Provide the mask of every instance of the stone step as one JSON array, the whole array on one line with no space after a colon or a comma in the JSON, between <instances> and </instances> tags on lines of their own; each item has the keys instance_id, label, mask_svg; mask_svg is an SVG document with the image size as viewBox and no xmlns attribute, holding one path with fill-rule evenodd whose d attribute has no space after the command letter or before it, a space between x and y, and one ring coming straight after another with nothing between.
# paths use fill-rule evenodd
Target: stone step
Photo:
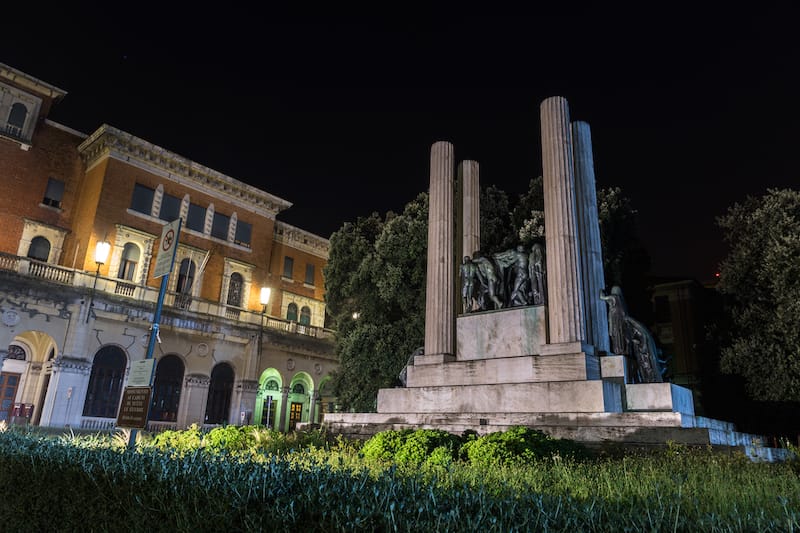
<instances>
[{"instance_id":1,"label":"stone step","mask_svg":"<svg viewBox=\"0 0 800 533\"><path fill-rule=\"evenodd\" d=\"M449 362L443 363L407 366L407 387L450 386L536 382L551 382L599 379L600 375L600 362L597 356L580 353L573 354L521 356Z\"/></svg>"},{"instance_id":2,"label":"stone step","mask_svg":"<svg viewBox=\"0 0 800 533\"><path fill-rule=\"evenodd\" d=\"M620 385L600 380L584 381L575 381L532 383L514 383L459 386L448 386L380 389L378 394L377 409L379 413L466 413L487 412L520 413L538 412L543 413L579 412L588 413L618 412L622 410Z\"/></svg>"}]
</instances>

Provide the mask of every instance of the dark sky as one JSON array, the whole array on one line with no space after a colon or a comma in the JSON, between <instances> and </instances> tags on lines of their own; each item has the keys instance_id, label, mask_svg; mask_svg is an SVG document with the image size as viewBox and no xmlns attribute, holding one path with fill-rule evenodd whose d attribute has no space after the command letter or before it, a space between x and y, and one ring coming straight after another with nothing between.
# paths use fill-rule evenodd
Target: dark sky
<instances>
[{"instance_id":1,"label":"dark sky","mask_svg":"<svg viewBox=\"0 0 800 533\"><path fill-rule=\"evenodd\" d=\"M207 11L180 11L129 3L131 12L62 8L37 15L37 24L4 24L0 61L66 90L70 94L52 111L51 119L89 134L104 122L295 203L279 219L327 237L344 223L373 212L397 211L428 186L430 145L439 139L453 142L457 161L473 158L481 164L481 184L498 186L515 198L541 170L538 104L551 95L567 97L573 120L587 121L592 129L598 187L620 186L638 210L638 231L647 244L655 274L711 279L725 249L714 219L748 194L761 195L770 187L797 187L800 113L800 44L796 9L685 9L666 3L640 10L568 7L523 14L431 8L424 11L338 12L279 13L266 6L262 13L233 3Z\"/></svg>"}]
</instances>

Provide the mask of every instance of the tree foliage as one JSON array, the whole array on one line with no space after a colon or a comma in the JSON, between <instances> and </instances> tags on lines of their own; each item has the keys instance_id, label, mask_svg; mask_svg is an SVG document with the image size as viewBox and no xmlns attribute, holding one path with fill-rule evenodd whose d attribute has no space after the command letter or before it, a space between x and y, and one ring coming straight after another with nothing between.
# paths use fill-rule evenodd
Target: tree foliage
<instances>
[{"instance_id":1,"label":"tree foliage","mask_svg":"<svg viewBox=\"0 0 800 533\"><path fill-rule=\"evenodd\" d=\"M428 198L426 193L422 193L407 205L400 216L390 212L382 219L377 213L346 224L332 235L329 259L324 271L326 283L326 302L337 333L336 349L341 366L334 376L334 389L342 408L373 412L378 389L393 386L409 355L423 343L424 323Z\"/></svg>"},{"instance_id":2,"label":"tree foliage","mask_svg":"<svg viewBox=\"0 0 800 533\"><path fill-rule=\"evenodd\" d=\"M334 391L342 408L362 412L374 410L378 389L393 387L412 353L424 343L424 327L428 200L428 193L423 193L406 205L402 214L387 213L383 218L376 213L345 224L331 236L329 259L324 270L327 308L337 332L336 350L340 360L340 368L334 375ZM480 196L481 230L481 251L490 254L509 249L520 243L543 242L543 230L535 225L542 223L537 214L543 212L543 196L542 181L541 177L531 180L529 190L512 203L505 192L495 186L481 187ZM632 236L634 209L617 188L609 192L598 191L602 232L612 233L619 231ZM611 250L610 255L616 262L625 262L626 250ZM629 241L607 238L615 245L630 247Z\"/></svg>"},{"instance_id":3,"label":"tree foliage","mask_svg":"<svg viewBox=\"0 0 800 533\"><path fill-rule=\"evenodd\" d=\"M800 191L771 189L762 197L748 197L744 202L734 204L725 215L716 219L730 247L729 253L721 264L719 290L726 296L726 314L731 324L722 350L721 367L724 372L739 374L745 379L748 392L755 400L800 401L800 260Z\"/></svg>"}]
</instances>

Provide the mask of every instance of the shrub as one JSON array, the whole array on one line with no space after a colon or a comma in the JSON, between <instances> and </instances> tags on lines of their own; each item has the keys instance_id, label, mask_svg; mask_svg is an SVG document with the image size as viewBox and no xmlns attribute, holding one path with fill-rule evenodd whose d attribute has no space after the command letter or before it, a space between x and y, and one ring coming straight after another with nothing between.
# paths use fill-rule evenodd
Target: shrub
<instances>
[{"instance_id":1,"label":"shrub","mask_svg":"<svg viewBox=\"0 0 800 533\"><path fill-rule=\"evenodd\" d=\"M571 440L554 438L538 430L517 426L502 432L494 432L475 439L468 440L461 448L460 452L462 457L475 466L491 467L497 465L509 465L530 464L541 458L550 458L554 456L567 457L577 459L585 458L589 455L587 449L582 445Z\"/></svg>"},{"instance_id":2,"label":"shrub","mask_svg":"<svg viewBox=\"0 0 800 533\"><path fill-rule=\"evenodd\" d=\"M212 429L203 439L204 446L210 452L240 452L254 448L256 442L252 426L236 426L230 425Z\"/></svg>"},{"instance_id":3,"label":"shrub","mask_svg":"<svg viewBox=\"0 0 800 533\"><path fill-rule=\"evenodd\" d=\"M203 447L203 434L200 427L196 424L193 424L184 430L166 430L156 435L149 444L159 450L173 450L180 455L193 452Z\"/></svg>"},{"instance_id":4,"label":"shrub","mask_svg":"<svg viewBox=\"0 0 800 533\"><path fill-rule=\"evenodd\" d=\"M405 430L388 430L377 433L367 440L361 449L361 452L365 458L378 461L393 461L396 454L404 443L407 436L414 431L406 428Z\"/></svg>"}]
</instances>

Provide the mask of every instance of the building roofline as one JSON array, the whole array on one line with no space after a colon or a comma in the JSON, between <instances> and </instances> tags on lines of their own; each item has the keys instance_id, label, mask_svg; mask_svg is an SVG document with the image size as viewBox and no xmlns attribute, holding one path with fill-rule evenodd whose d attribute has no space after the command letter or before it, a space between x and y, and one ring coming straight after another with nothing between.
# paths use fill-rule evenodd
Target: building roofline
<instances>
[{"instance_id":1,"label":"building roofline","mask_svg":"<svg viewBox=\"0 0 800 533\"><path fill-rule=\"evenodd\" d=\"M0 79L3 79L14 82L36 92L41 95L52 98L58 101L68 94L66 91L23 72L3 63L0 63Z\"/></svg>"}]
</instances>

